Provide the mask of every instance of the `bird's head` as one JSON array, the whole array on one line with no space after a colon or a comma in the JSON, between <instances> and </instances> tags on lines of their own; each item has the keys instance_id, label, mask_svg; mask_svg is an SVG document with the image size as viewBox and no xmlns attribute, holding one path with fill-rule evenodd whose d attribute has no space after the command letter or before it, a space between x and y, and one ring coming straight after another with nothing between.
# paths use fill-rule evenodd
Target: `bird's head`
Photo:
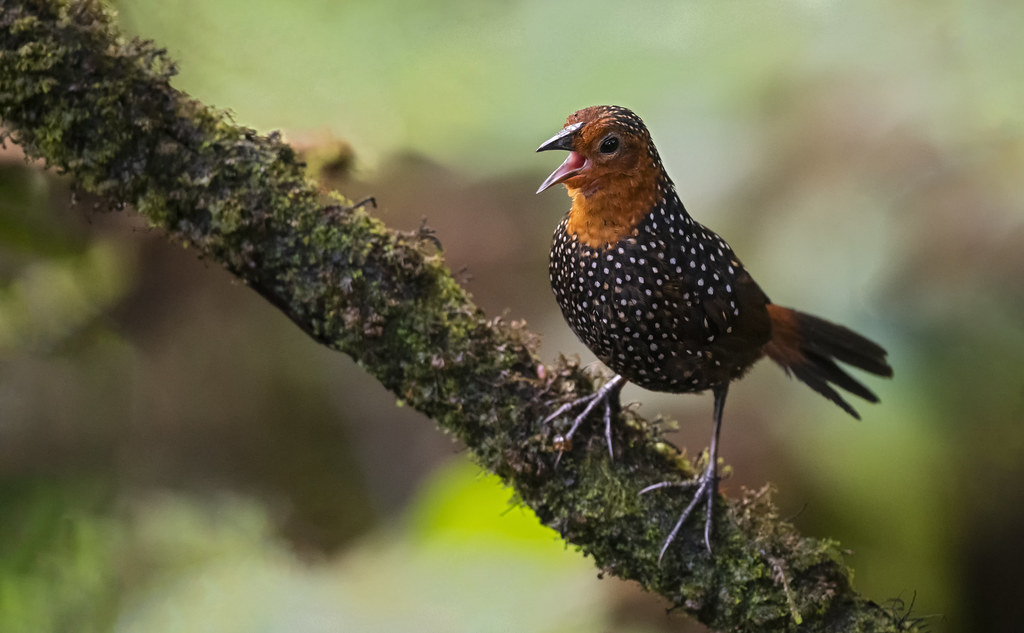
<instances>
[{"instance_id":1,"label":"bird's head","mask_svg":"<svg viewBox=\"0 0 1024 633\"><path fill-rule=\"evenodd\" d=\"M661 166L649 134L642 120L631 110L617 106L594 106L577 111L569 116L562 130L538 148L537 152L557 149L569 151L569 156L540 186L538 193L563 182L570 191L577 190L590 197L609 187L622 186L624 180L635 180L646 177L656 180L651 184L656 186Z\"/></svg>"},{"instance_id":2,"label":"bird's head","mask_svg":"<svg viewBox=\"0 0 1024 633\"><path fill-rule=\"evenodd\" d=\"M538 193L562 182L573 199L569 229L589 243L611 243L628 231L666 195L671 184L666 175L649 133L641 119L629 109L617 106L594 106L577 111L568 117L562 130L538 148L537 152L557 149L569 151L569 156L540 186Z\"/></svg>"}]
</instances>

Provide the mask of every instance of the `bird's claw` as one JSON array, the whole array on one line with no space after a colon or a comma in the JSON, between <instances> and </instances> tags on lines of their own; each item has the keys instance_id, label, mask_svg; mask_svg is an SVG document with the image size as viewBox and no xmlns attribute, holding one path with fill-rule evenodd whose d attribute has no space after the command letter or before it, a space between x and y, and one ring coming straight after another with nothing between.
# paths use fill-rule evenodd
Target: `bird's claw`
<instances>
[{"instance_id":1,"label":"bird's claw","mask_svg":"<svg viewBox=\"0 0 1024 633\"><path fill-rule=\"evenodd\" d=\"M554 412L544 419L543 423L547 424L573 409L583 406L583 410L575 418L569 430L564 434L557 436L556 443L560 449L555 463L557 467L563 453L571 448L572 437L583 422L595 409L600 404L604 404L603 418L605 429L605 436L610 457L614 460L614 454L612 440L612 402L616 400L626 380L617 374L592 394L569 402L562 405Z\"/></svg>"},{"instance_id":2,"label":"bird's claw","mask_svg":"<svg viewBox=\"0 0 1024 633\"><path fill-rule=\"evenodd\" d=\"M710 462L702 474L692 479L681 482L664 481L648 486L641 490L638 494L644 494L660 488L671 487L697 488L692 499L680 516L661 548L658 559L660 564L669 546L673 543L682 527L703 499L706 503L706 515L704 531L704 541L709 554L713 553L710 542L713 525L713 505L717 490L718 479L716 465Z\"/></svg>"}]
</instances>

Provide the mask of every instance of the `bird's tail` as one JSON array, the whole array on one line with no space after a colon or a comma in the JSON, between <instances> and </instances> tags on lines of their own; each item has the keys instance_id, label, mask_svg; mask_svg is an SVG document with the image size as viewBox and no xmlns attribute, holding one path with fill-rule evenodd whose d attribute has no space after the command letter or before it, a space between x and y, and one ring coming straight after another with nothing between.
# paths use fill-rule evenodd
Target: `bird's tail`
<instances>
[{"instance_id":1,"label":"bird's tail","mask_svg":"<svg viewBox=\"0 0 1024 633\"><path fill-rule=\"evenodd\" d=\"M858 420L860 415L832 387L837 386L870 402L878 402L878 398L868 389L844 371L835 361L839 361L879 376L891 377L894 372L886 360L887 353L882 347L849 329L792 309L769 304L768 309L771 325L771 338L764 348L765 353L783 368L817 392L835 403Z\"/></svg>"}]
</instances>

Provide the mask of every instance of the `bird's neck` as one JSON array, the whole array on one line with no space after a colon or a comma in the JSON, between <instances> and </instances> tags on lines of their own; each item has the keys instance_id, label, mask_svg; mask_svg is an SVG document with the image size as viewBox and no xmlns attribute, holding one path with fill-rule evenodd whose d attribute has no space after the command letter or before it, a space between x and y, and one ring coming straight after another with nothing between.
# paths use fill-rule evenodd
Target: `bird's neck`
<instances>
[{"instance_id":1,"label":"bird's neck","mask_svg":"<svg viewBox=\"0 0 1024 633\"><path fill-rule=\"evenodd\" d=\"M606 248L633 234L638 224L662 203L663 199L676 198L670 181L665 177L663 186L659 188L659 180L648 178L619 178L613 183L592 182L581 188L568 187L568 192L573 201L569 214L566 230L570 237L576 237L579 242L593 249Z\"/></svg>"}]
</instances>

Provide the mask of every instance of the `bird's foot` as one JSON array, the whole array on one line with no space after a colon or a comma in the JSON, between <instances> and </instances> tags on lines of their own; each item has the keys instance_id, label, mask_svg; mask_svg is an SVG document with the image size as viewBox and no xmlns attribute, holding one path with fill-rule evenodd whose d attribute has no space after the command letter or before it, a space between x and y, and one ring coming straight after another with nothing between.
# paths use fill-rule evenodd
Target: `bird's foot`
<instances>
[{"instance_id":1,"label":"bird's foot","mask_svg":"<svg viewBox=\"0 0 1024 633\"><path fill-rule=\"evenodd\" d=\"M616 375L608 381L592 394L566 403L561 406L542 422L546 424L556 419L562 415L583 406L581 413L575 417L572 425L567 433L555 437L555 442L559 449L559 453L555 463L556 467L565 450L569 450L573 436L585 419L599 406L603 405L603 419L605 427L605 434L609 455L614 459L611 428L613 408L618 408L618 395L626 381L621 375Z\"/></svg>"},{"instance_id":2,"label":"bird's foot","mask_svg":"<svg viewBox=\"0 0 1024 633\"><path fill-rule=\"evenodd\" d=\"M681 528L702 501L706 503L706 511L704 531L704 541L709 554L712 552L710 541L713 527L713 506L718 486L717 465L713 461L708 464L702 474L690 480L681 482L671 482L667 481L654 484L643 489L638 494L642 494L666 487L680 487L689 488L696 487L697 489L692 499L680 516L672 530L664 542L660 551L658 560L660 564L667 550L676 538Z\"/></svg>"}]
</instances>

